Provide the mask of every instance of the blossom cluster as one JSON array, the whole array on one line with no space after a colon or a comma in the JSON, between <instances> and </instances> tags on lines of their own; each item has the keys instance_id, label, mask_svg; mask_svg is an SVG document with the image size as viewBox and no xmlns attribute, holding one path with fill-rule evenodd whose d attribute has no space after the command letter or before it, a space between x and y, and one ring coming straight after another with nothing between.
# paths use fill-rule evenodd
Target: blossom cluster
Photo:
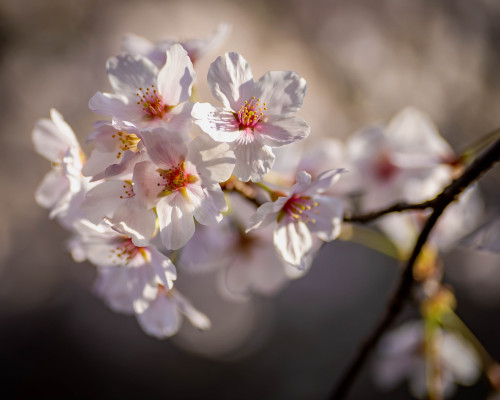
<instances>
[{"instance_id":1,"label":"blossom cluster","mask_svg":"<svg viewBox=\"0 0 500 400\"><path fill-rule=\"evenodd\" d=\"M249 64L239 53L230 52L218 57L209 67L207 80L216 104L197 101L194 91L197 82L196 61L218 47L230 31L228 25L223 23L209 39L180 42L165 40L154 43L131 34L125 38L121 54L109 59L105 67L113 93L97 92L89 101L90 110L106 118L96 122L86 141L93 149L87 158L74 133L57 110L51 110L49 119L39 120L32 134L36 151L51 162L52 168L36 191L36 201L73 234L68 246L76 262L87 260L97 267L96 293L116 312L134 314L145 333L162 339L178 332L182 314L201 331L210 328L210 319L176 289L177 274L217 273L222 293L231 300L244 300L255 294L271 294L308 271L321 244L338 238L344 226L344 240L356 234L352 226L343 225L344 211L370 211L397 201L419 201L435 197L465 166L424 113L411 107L401 111L388 124L376 123L353 134L344 142L333 138L312 140L313 144L300 144L311 133L308 123L295 114L302 108L307 82L294 71L270 71L255 81ZM427 256L414 272L424 284L423 299L433 299L441 293L439 253L447 250L463 235L474 228L483 210L477 188L471 187L444 215L424 252ZM392 241L401 259L408 256L427 212L417 211L402 215L387 215L377 226ZM456 381L471 383L466 378ZM451 365L450 377L456 366Z\"/></svg>"}]
</instances>

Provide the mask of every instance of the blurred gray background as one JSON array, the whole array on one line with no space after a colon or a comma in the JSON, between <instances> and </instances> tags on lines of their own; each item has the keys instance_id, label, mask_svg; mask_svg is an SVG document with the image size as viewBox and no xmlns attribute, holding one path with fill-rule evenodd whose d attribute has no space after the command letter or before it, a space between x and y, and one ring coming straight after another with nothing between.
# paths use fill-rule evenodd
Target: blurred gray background
<instances>
[{"instance_id":1,"label":"blurred gray background","mask_svg":"<svg viewBox=\"0 0 500 400\"><path fill-rule=\"evenodd\" d=\"M153 40L172 37L181 39L208 36L219 22L229 21L234 29L223 47L196 64L202 100L213 101L204 82L208 67L218 54L233 50L242 53L251 64L256 78L269 70L295 70L308 81L308 94L300 114L312 127L311 140L323 136L343 138L369 123L386 120L409 104L428 112L444 136L458 152L480 135L500 126L500 3L496 0L430 0L336 1L318 0L192 1L2 0L0 7L0 117L1 121L0 172L0 364L4 370L0 375L3 398L114 398L325 399L359 344L378 319L399 271L395 261L356 244L336 242L324 247L308 276L292 283L274 298L257 298L246 304L229 304L216 300L204 303L203 296L213 283L208 277L193 277L186 293L214 320L214 331L202 335L185 324L179 337L160 342L143 334L134 318L115 314L92 294L93 266L74 263L64 247L69 235L34 202L34 192L50 165L33 151L30 135L37 118L48 118L51 106L59 110L83 142L97 116L88 111L87 100L98 90L109 91L104 61L119 52L122 35L131 32ZM455 285L459 302L458 313L496 359L500 359L500 258L459 249L446 257L446 281ZM351 393L351 399L409 399L405 386L384 394L374 387L367 365ZM480 184L489 210L500 206L500 175L497 166ZM456 399L484 398L488 390L484 377L476 386L459 390ZM408 306L406 318L417 314Z\"/></svg>"}]
</instances>

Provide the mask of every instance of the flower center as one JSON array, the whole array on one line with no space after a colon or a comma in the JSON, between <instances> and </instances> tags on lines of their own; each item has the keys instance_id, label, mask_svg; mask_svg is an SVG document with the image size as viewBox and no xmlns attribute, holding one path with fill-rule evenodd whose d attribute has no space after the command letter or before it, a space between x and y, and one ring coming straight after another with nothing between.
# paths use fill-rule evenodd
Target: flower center
<instances>
[{"instance_id":1,"label":"flower center","mask_svg":"<svg viewBox=\"0 0 500 400\"><path fill-rule=\"evenodd\" d=\"M148 261L148 255L145 248L135 246L130 238L124 237L119 239L119 241L116 247L110 250L109 258L113 258L113 263L119 265L128 265L129 262L139 254L143 256L146 261Z\"/></svg>"},{"instance_id":2,"label":"flower center","mask_svg":"<svg viewBox=\"0 0 500 400\"><path fill-rule=\"evenodd\" d=\"M123 186L124 192L121 196L120 194L120 199L126 199L135 196L135 191L134 193L132 181L128 180L124 180L126 181L123 181Z\"/></svg>"},{"instance_id":3,"label":"flower center","mask_svg":"<svg viewBox=\"0 0 500 400\"><path fill-rule=\"evenodd\" d=\"M158 196L161 197L167 196L176 191L180 190L185 195L185 185L196 182L198 179L196 176L186 173L185 168L185 163L181 162L176 166L168 170L160 169L157 170L161 178L161 182L158 182L157 186L163 186L162 190Z\"/></svg>"},{"instance_id":4,"label":"flower center","mask_svg":"<svg viewBox=\"0 0 500 400\"><path fill-rule=\"evenodd\" d=\"M137 93L138 99L137 104L141 106L143 110L147 117L152 118L158 118L162 119L163 117L173 106L169 106L165 104L161 96L157 91L153 84L150 89L148 86L145 90L141 87Z\"/></svg>"},{"instance_id":5,"label":"flower center","mask_svg":"<svg viewBox=\"0 0 500 400\"><path fill-rule=\"evenodd\" d=\"M134 134L123 131L120 131L112 135L112 138L116 138L118 142L118 146L119 150L116 156L117 160L122 156L125 151L129 150L133 152L139 152L138 145L139 141L140 143L140 138Z\"/></svg>"},{"instance_id":6,"label":"flower center","mask_svg":"<svg viewBox=\"0 0 500 400\"><path fill-rule=\"evenodd\" d=\"M396 175L399 170L397 166L393 163L388 154L384 153L379 157L376 163L374 171L376 176L380 181L384 182L388 181Z\"/></svg>"},{"instance_id":7,"label":"flower center","mask_svg":"<svg viewBox=\"0 0 500 400\"><path fill-rule=\"evenodd\" d=\"M313 217L319 212L313 209L318 206L318 202L313 201L310 197L302 196L295 194L289 198L285 204L278 215L278 223L283 217L287 216L291 221L296 222L301 221L305 223L309 222L314 224L317 220Z\"/></svg>"},{"instance_id":8,"label":"flower center","mask_svg":"<svg viewBox=\"0 0 500 400\"><path fill-rule=\"evenodd\" d=\"M247 100L244 105L242 105L237 115L237 119L240 125L239 129L242 130L248 128L253 128L264 115L263 111L267 110L265 102L260 105L260 99L256 99L253 96L249 103Z\"/></svg>"}]
</instances>

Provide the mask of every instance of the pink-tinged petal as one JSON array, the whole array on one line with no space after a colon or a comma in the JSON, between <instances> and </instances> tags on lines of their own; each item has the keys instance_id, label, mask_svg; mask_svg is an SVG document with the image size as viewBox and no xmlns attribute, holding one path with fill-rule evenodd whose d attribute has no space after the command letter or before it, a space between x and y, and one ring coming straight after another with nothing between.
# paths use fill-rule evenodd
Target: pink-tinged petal
<instances>
[{"instance_id":1,"label":"pink-tinged petal","mask_svg":"<svg viewBox=\"0 0 500 400\"><path fill-rule=\"evenodd\" d=\"M278 252L284 261L294 266L299 267L303 265L303 259L313 247L313 241L309 230L306 225L302 221L279 224L274 232L274 243Z\"/></svg>"},{"instance_id":2,"label":"pink-tinged petal","mask_svg":"<svg viewBox=\"0 0 500 400\"><path fill-rule=\"evenodd\" d=\"M56 162L60 162L62 157L69 147L79 148L79 144L72 130L59 113L55 109L51 109L51 120L47 119L42 119L38 121L32 133L32 138L36 152L50 161Z\"/></svg>"},{"instance_id":3,"label":"pink-tinged petal","mask_svg":"<svg viewBox=\"0 0 500 400\"><path fill-rule=\"evenodd\" d=\"M179 44L175 44L166 51L166 62L159 72L158 77L158 82L159 92L167 105L176 105L188 101L191 95L192 85L196 79L196 75L191 61L187 54L186 50Z\"/></svg>"},{"instance_id":4,"label":"pink-tinged petal","mask_svg":"<svg viewBox=\"0 0 500 400\"><path fill-rule=\"evenodd\" d=\"M128 286L130 295L132 300L135 313L138 314L143 313L157 297L158 293L158 286L156 280L156 276L152 267L148 264L145 263L139 266L126 268L128 277L127 286Z\"/></svg>"},{"instance_id":5,"label":"pink-tinged petal","mask_svg":"<svg viewBox=\"0 0 500 400\"><path fill-rule=\"evenodd\" d=\"M454 155L453 151L447 142L441 136L428 116L422 112L414 108L406 108L395 116L388 125L386 137L388 145L395 154L396 161L400 166L417 167L427 167L443 161L449 161L453 159Z\"/></svg>"},{"instance_id":6,"label":"pink-tinged petal","mask_svg":"<svg viewBox=\"0 0 500 400\"><path fill-rule=\"evenodd\" d=\"M158 200L158 196L163 189L164 186L162 184L163 180L158 172L158 167L150 161L144 161L143 162L137 163L134 168L133 179L134 191L136 195L142 199L147 208L151 208L155 206Z\"/></svg>"},{"instance_id":7,"label":"pink-tinged petal","mask_svg":"<svg viewBox=\"0 0 500 400\"><path fill-rule=\"evenodd\" d=\"M139 55L150 59L158 68L165 63L165 53L163 50L160 54L160 57L155 57L159 51L153 43L146 39L142 37L132 34L128 33L123 37L121 49L124 53L128 53L134 55Z\"/></svg>"},{"instance_id":8,"label":"pink-tinged petal","mask_svg":"<svg viewBox=\"0 0 500 400\"><path fill-rule=\"evenodd\" d=\"M141 88L143 89L150 88L156 84L156 80L158 73L158 69L151 61L144 57L138 55L122 54L118 56L110 58L107 63L107 71L110 82L116 94L123 95L133 102L138 98L137 94L141 92Z\"/></svg>"},{"instance_id":9,"label":"pink-tinged petal","mask_svg":"<svg viewBox=\"0 0 500 400\"><path fill-rule=\"evenodd\" d=\"M118 131L110 122L106 121L98 121L94 124L95 130L88 135L85 144L93 142L96 149L103 151L109 152L113 151L118 147L116 137L115 137Z\"/></svg>"},{"instance_id":10,"label":"pink-tinged petal","mask_svg":"<svg viewBox=\"0 0 500 400\"><path fill-rule=\"evenodd\" d=\"M217 58L210 66L207 79L214 97L223 103L224 107L237 112L244 101L250 99L255 85L250 67L246 60L240 54L231 52Z\"/></svg>"},{"instance_id":11,"label":"pink-tinged petal","mask_svg":"<svg viewBox=\"0 0 500 400\"><path fill-rule=\"evenodd\" d=\"M111 116L121 121L140 121L144 115L141 108L135 103L129 104L124 96L106 93L97 92L89 101L89 108L95 113L102 115Z\"/></svg>"},{"instance_id":12,"label":"pink-tinged petal","mask_svg":"<svg viewBox=\"0 0 500 400\"><path fill-rule=\"evenodd\" d=\"M268 114L289 114L297 112L302 105L306 90L307 85L305 80L299 77L295 72L289 71L270 71L260 78L256 85L255 97L266 103L267 111Z\"/></svg>"},{"instance_id":13,"label":"pink-tinged petal","mask_svg":"<svg viewBox=\"0 0 500 400\"><path fill-rule=\"evenodd\" d=\"M315 235L320 239L327 242L336 239L340 233L343 216L343 202L337 198L325 196L315 196L314 199L319 204L313 208L316 214L315 222L309 221L306 223L311 233Z\"/></svg>"},{"instance_id":14,"label":"pink-tinged petal","mask_svg":"<svg viewBox=\"0 0 500 400\"><path fill-rule=\"evenodd\" d=\"M279 197L276 201L272 202L267 202L261 205L251 217L250 216L249 226L246 230L247 234L250 230L262 228L272 223L277 221L279 213L282 209L286 202L288 201L289 197Z\"/></svg>"},{"instance_id":15,"label":"pink-tinged petal","mask_svg":"<svg viewBox=\"0 0 500 400\"><path fill-rule=\"evenodd\" d=\"M147 208L137 196L136 197L129 199L117 209L112 218L108 221L113 225L113 229L131 238L134 245L141 247L148 245L156 229L156 215L154 211Z\"/></svg>"},{"instance_id":16,"label":"pink-tinged petal","mask_svg":"<svg viewBox=\"0 0 500 400\"><path fill-rule=\"evenodd\" d=\"M196 124L215 141L220 142L232 142L238 139L240 134L239 127L239 122L234 115L232 111L222 108L217 108L208 103L197 103L193 106L192 115Z\"/></svg>"},{"instance_id":17,"label":"pink-tinged petal","mask_svg":"<svg viewBox=\"0 0 500 400\"><path fill-rule=\"evenodd\" d=\"M247 144L241 144L233 143L232 146L236 159L236 164L233 173L237 178L245 182L251 180L255 182L262 180L263 176L270 170L274 162L275 158L271 148L254 140L254 141Z\"/></svg>"},{"instance_id":18,"label":"pink-tinged petal","mask_svg":"<svg viewBox=\"0 0 500 400\"><path fill-rule=\"evenodd\" d=\"M292 189L292 192L297 193L299 189L300 192L306 195L313 195L317 193L322 193L327 190L331 187L339 180L341 175L346 172L345 169L339 168L325 171L318 175L310 184L306 185L300 185L300 190L298 184L296 188Z\"/></svg>"},{"instance_id":19,"label":"pink-tinged petal","mask_svg":"<svg viewBox=\"0 0 500 400\"><path fill-rule=\"evenodd\" d=\"M176 269L174 265L168 257L161 253L153 246L149 246L148 249L150 257L150 264L154 271L157 279L163 286L169 290L173 288L173 281L177 279L177 274Z\"/></svg>"},{"instance_id":20,"label":"pink-tinged petal","mask_svg":"<svg viewBox=\"0 0 500 400\"><path fill-rule=\"evenodd\" d=\"M137 319L142 329L149 335L161 339L174 335L179 329L181 322L181 317L176 305L165 295L160 293L156 298L143 313L137 315Z\"/></svg>"},{"instance_id":21,"label":"pink-tinged petal","mask_svg":"<svg viewBox=\"0 0 500 400\"><path fill-rule=\"evenodd\" d=\"M95 177L102 172L102 176L93 179L93 181L98 180L104 178L104 172L108 166L115 163L117 159L115 153L104 152L94 149L84 165L82 169L82 175L89 177Z\"/></svg>"},{"instance_id":22,"label":"pink-tinged petal","mask_svg":"<svg viewBox=\"0 0 500 400\"><path fill-rule=\"evenodd\" d=\"M294 142L294 141L303 139L308 136L310 129L309 125L301 118L293 116L285 116L275 115L269 117L262 121L258 122L254 128L256 139L271 147L280 147Z\"/></svg>"},{"instance_id":23,"label":"pink-tinged petal","mask_svg":"<svg viewBox=\"0 0 500 400\"><path fill-rule=\"evenodd\" d=\"M112 268L97 269L98 274L97 279L94 285L94 289L97 295L115 312L126 314L133 314L134 312L131 299L127 285L127 272L125 268L117 267L110 267Z\"/></svg>"},{"instance_id":24,"label":"pink-tinged petal","mask_svg":"<svg viewBox=\"0 0 500 400\"><path fill-rule=\"evenodd\" d=\"M189 300L188 300L176 290L169 292L168 294L170 298L175 304L179 310L181 312L185 315L193 326L201 330L205 330L210 329L211 325L209 318L204 314L195 309Z\"/></svg>"},{"instance_id":25,"label":"pink-tinged petal","mask_svg":"<svg viewBox=\"0 0 500 400\"><path fill-rule=\"evenodd\" d=\"M171 132L161 128L158 128L148 132L141 134L141 138L146 148L148 155L153 162L161 168L165 169L169 169L174 166L185 160L188 150L187 144L184 136L177 132Z\"/></svg>"},{"instance_id":26,"label":"pink-tinged petal","mask_svg":"<svg viewBox=\"0 0 500 400\"><path fill-rule=\"evenodd\" d=\"M236 160L233 152L226 143L216 142L206 135L201 135L189 142L189 147L187 159L193 163L196 167L197 172L205 183L223 182L229 179L233 171Z\"/></svg>"},{"instance_id":27,"label":"pink-tinged petal","mask_svg":"<svg viewBox=\"0 0 500 400\"><path fill-rule=\"evenodd\" d=\"M162 242L168 250L176 250L181 248L190 240L194 233L195 227L193 216L193 207L189 200L183 198L183 194L179 192L175 192L160 200L157 205L157 212L159 221L160 231Z\"/></svg>"},{"instance_id":28,"label":"pink-tinged petal","mask_svg":"<svg viewBox=\"0 0 500 400\"><path fill-rule=\"evenodd\" d=\"M35 194L35 199L39 205L47 209L53 209L65 194L69 192L69 180L57 171L51 171L46 174L44 178L38 187Z\"/></svg>"},{"instance_id":29,"label":"pink-tinged petal","mask_svg":"<svg viewBox=\"0 0 500 400\"><path fill-rule=\"evenodd\" d=\"M194 216L199 223L203 225L217 225L223 218L221 212L227 211L227 204L223 193L220 187L216 188L214 186L214 190L210 190L204 189L204 195L201 199L200 203L194 211Z\"/></svg>"},{"instance_id":30,"label":"pink-tinged petal","mask_svg":"<svg viewBox=\"0 0 500 400\"><path fill-rule=\"evenodd\" d=\"M177 105L171 109L164 115L163 119L157 119L151 121L157 121L159 127L164 127L170 131L180 133L184 137L187 142L190 138L190 130L192 122L191 114L193 103L189 102L185 102Z\"/></svg>"},{"instance_id":31,"label":"pink-tinged petal","mask_svg":"<svg viewBox=\"0 0 500 400\"><path fill-rule=\"evenodd\" d=\"M208 53L217 48L220 47L225 40L229 35L231 31L231 24L227 23L220 23L217 27L215 31L208 37L204 39L190 39L186 40L181 43L186 50L192 62L194 63ZM163 40L161 43L163 44Z\"/></svg>"},{"instance_id":32,"label":"pink-tinged petal","mask_svg":"<svg viewBox=\"0 0 500 400\"><path fill-rule=\"evenodd\" d=\"M146 151L134 152L130 151L126 151L121 159L121 163L113 164L109 165L104 171L97 174L93 177L91 181L95 181L106 178L124 178L131 174L136 164L143 161L149 161L149 157Z\"/></svg>"},{"instance_id":33,"label":"pink-tinged petal","mask_svg":"<svg viewBox=\"0 0 500 400\"><path fill-rule=\"evenodd\" d=\"M126 191L131 190L130 185L122 181L116 180L110 180L102 183L89 190L82 205L85 214L90 221L96 224L101 221L103 217L112 217L117 208L127 200L128 196Z\"/></svg>"}]
</instances>

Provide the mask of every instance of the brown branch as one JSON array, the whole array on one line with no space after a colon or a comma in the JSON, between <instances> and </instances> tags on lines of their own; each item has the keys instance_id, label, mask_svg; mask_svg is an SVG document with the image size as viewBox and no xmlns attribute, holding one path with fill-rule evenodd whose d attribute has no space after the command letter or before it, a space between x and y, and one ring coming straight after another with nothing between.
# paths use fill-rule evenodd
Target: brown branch
<instances>
[{"instance_id":1,"label":"brown branch","mask_svg":"<svg viewBox=\"0 0 500 400\"><path fill-rule=\"evenodd\" d=\"M433 207L433 202L437 199L433 199L420 203L415 203L399 202L392 205L384 209L363 214L357 215L344 215L344 222L350 222L367 223L379 218L385 215L390 213L407 211L412 210L421 210Z\"/></svg>"},{"instance_id":2,"label":"brown branch","mask_svg":"<svg viewBox=\"0 0 500 400\"><path fill-rule=\"evenodd\" d=\"M385 313L372 332L363 343L358 353L342 376L338 384L331 395L331 399L337 400L345 397L364 364L382 336L400 314L406 301L409 297L414 283L412 272L413 267L433 228L448 205L454 201L460 193L489 169L500 159L500 138L472 163L466 169L462 175L445 188L441 194L431 201L429 206L434 210L427 220L417 240L410 258L407 262L400 279L398 286L389 301ZM390 212L399 211L395 209Z\"/></svg>"}]
</instances>

